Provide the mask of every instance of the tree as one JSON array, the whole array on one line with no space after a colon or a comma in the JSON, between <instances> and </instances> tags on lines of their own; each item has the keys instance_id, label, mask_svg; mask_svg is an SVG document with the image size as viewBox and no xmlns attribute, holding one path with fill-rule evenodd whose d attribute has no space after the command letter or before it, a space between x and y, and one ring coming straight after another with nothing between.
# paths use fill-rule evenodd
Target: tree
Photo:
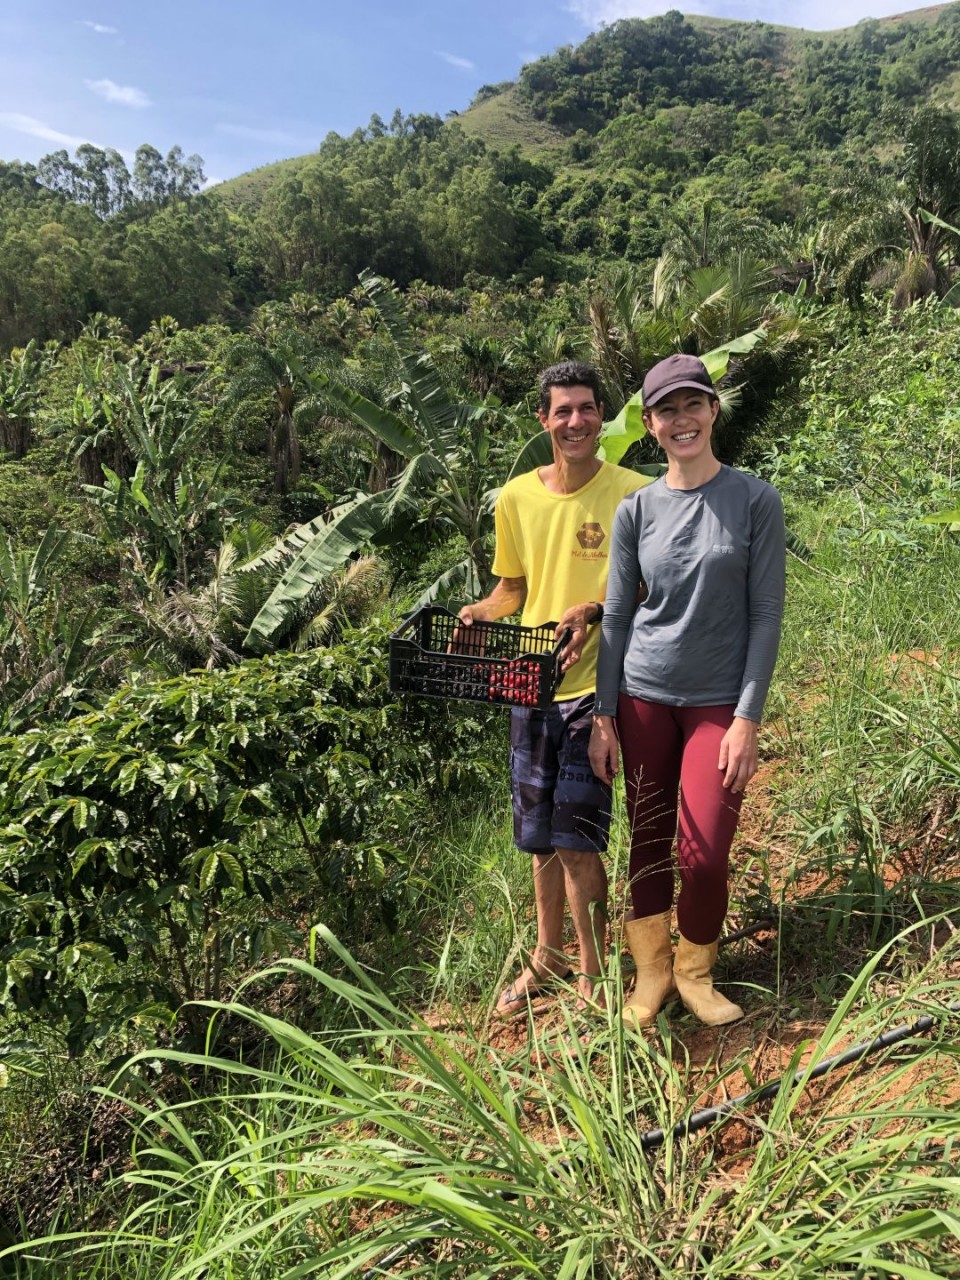
<instances>
[{"instance_id":1,"label":"tree","mask_svg":"<svg viewBox=\"0 0 960 1280\"><path fill-rule=\"evenodd\" d=\"M866 179L845 195L857 210L851 218L838 219L830 248L838 286L847 299L857 300L868 283L891 285L893 306L901 309L930 294L943 297L951 286L955 263L954 241L940 221L956 222L960 214L960 117L952 111L927 105L916 110L905 123L903 152L894 179ZM937 220L925 220L924 210Z\"/></svg>"},{"instance_id":2,"label":"tree","mask_svg":"<svg viewBox=\"0 0 960 1280\"><path fill-rule=\"evenodd\" d=\"M114 387L105 394L104 411L123 441L136 469L125 477L103 466L104 479L101 485L84 485L84 491L99 511L137 581L146 580L187 590L207 548L221 538L228 504L218 478L224 460L211 465L204 462L202 446L207 434L207 424L193 391L179 378L160 381L160 366L154 365L147 370L135 366L116 370Z\"/></svg>"},{"instance_id":3,"label":"tree","mask_svg":"<svg viewBox=\"0 0 960 1280\"><path fill-rule=\"evenodd\" d=\"M167 166L158 150L149 144L143 144L136 149L133 174L133 190L136 197L143 202L160 205L165 202L169 189L169 175Z\"/></svg>"},{"instance_id":4,"label":"tree","mask_svg":"<svg viewBox=\"0 0 960 1280\"><path fill-rule=\"evenodd\" d=\"M227 404L236 407L253 398L267 398L271 403L267 424L267 447L274 475L274 492L285 495L297 486L300 474L301 452L298 423L306 414L316 418L319 414L316 392L309 368L316 358L316 348L303 334L294 329L277 329L269 322L258 335L243 335L236 340L227 358L227 369L232 376L227 393Z\"/></svg>"},{"instance_id":5,"label":"tree","mask_svg":"<svg viewBox=\"0 0 960 1280\"><path fill-rule=\"evenodd\" d=\"M0 528L0 729L7 734L24 729L43 715L62 717L89 698L95 686L110 672L110 658L119 643L94 607L73 613L63 600L62 583L54 574L68 547L67 533L50 527L36 549L18 549Z\"/></svg>"}]
</instances>

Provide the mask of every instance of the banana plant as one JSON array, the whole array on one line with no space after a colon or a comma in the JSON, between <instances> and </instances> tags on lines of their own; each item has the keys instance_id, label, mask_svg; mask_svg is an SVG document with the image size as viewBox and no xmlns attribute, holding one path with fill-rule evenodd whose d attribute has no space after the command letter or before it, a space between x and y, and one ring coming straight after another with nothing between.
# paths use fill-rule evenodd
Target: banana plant
<instances>
[{"instance_id":1,"label":"banana plant","mask_svg":"<svg viewBox=\"0 0 960 1280\"><path fill-rule=\"evenodd\" d=\"M119 644L95 608L72 612L65 608L56 588L55 572L70 542L66 532L50 527L36 549L17 548L6 533L0 530L0 729L8 734L28 726L43 712L55 708L60 715L84 700L99 679L109 658Z\"/></svg>"},{"instance_id":2,"label":"banana plant","mask_svg":"<svg viewBox=\"0 0 960 1280\"><path fill-rule=\"evenodd\" d=\"M102 484L83 486L84 492L100 512L113 537L139 572L164 584L186 588L205 547L222 533L226 502L219 479L224 460L210 466L198 462L207 427L194 400L176 380L161 381L159 366L151 366L142 384L132 370L115 370L113 381L98 392L103 412L135 465L132 475L123 475L101 462Z\"/></svg>"},{"instance_id":3,"label":"banana plant","mask_svg":"<svg viewBox=\"0 0 960 1280\"><path fill-rule=\"evenodd\" d=\"M15 458L22 458L30 447L34 425L41 402L41 380L46 362L32 339L23 350L15 351L0 362L0 451L10 452Z\"/></svg>"}]
</instances>

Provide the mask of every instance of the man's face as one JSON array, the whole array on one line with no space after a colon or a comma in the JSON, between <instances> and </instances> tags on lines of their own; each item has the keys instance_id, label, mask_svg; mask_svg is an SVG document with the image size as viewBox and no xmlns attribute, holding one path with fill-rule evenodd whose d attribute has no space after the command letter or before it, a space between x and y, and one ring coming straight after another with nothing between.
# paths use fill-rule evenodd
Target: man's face
<instances>
[{"instance_id":1,"label":"man's face","mask_svg":"<svg viewBox=\"0 0 960 1280\"><path fill-rule=\"evenodd\" d=\"M550 389L550 408L548 414L538 411L538 416L544 428L550 432L554 447L555 460L562 458L568 462L581 462L594 457L602 425L602 406L597 404L592 390L586 386L558 387L553 385Z\"/></svg>"}]
</instances>

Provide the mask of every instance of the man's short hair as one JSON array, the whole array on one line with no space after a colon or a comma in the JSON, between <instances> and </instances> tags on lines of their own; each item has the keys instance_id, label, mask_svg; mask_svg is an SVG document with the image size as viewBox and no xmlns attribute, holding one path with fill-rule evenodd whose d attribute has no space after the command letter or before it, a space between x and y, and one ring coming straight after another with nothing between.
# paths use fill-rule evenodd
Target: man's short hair
<instances>
[{"instance_id":1,"label":"man's short hair","mask_svg":"<svg viewBox=\"0 0 960 1280\"><path fill-rule=\"evenodd\" d=\"M556 387L566 388L578 386L586 386L592 391L597 409L601 404L602 398L599 378L596 369L591 364L581 361L567 360L543 369L538 381L540 411L545 415L549 413L551 405L551 388Z\"/></svg>"}]
</instances>

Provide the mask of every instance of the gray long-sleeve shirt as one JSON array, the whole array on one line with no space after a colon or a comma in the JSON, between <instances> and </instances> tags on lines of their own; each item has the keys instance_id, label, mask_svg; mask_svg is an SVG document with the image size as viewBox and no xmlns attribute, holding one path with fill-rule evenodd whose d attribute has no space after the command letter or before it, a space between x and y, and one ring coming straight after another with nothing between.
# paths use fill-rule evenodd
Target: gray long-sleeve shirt
<instances>
[{"instance_id":1,"label":"gray long-sleeve shirt","mask_svg":"<svg viewBox=\"0 0 960 1280\"><path fill-rule=\"evenodd\" d=\"M663 478L622 500L614 518L599 658L595 714L615 715L619 690L649 701L682 706L736 705L735 715L759 722L777 657L785 589L785 533L781 500L772 485L724 465L718 475L692 491L669 488ZM644 584L648 592L638 606L637 595Z\"/></svg>"}]
</instances>

